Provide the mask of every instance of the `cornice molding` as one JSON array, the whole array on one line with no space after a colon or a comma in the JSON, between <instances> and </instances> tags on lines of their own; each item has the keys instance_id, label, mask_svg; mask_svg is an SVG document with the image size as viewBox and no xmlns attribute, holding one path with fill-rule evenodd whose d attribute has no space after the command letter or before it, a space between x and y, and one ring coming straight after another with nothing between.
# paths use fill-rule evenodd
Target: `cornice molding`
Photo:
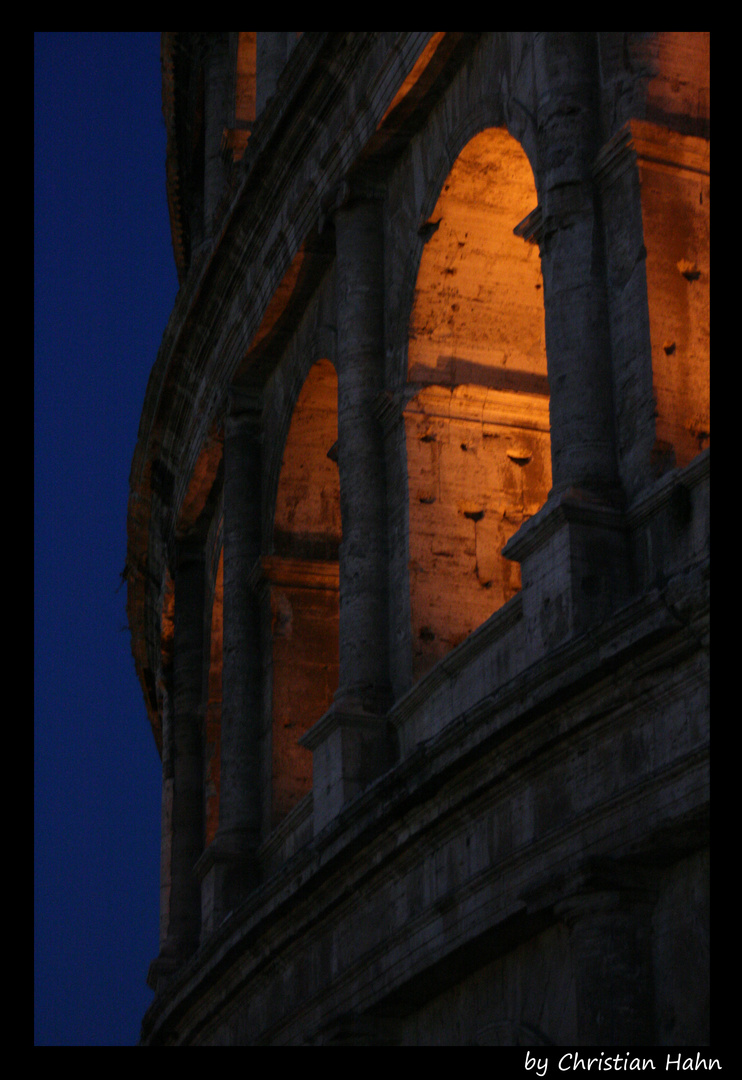
<instances>
[{"instance_id":1,"label":"cornice molding","mask_svg":"<svg viewBox=\"0 0 742 1080\"><path fill-rule=\"evenodd\" d=\"M560 738L564 740L587 724L608 725L603 678L610 672L617 711L625 706L617 670L626 665L625 681L632 685L657 664L657 651L671 664L695 647L654 590L638 599L599 628L518 674L497 692L455 717L437 736L423 744L377 780L273 874L210 939L155 1000L145 1019L145 1041L154 1042L161 1030L202 996L204 984L238 958L246 959L246 942L258 942L262 935L283 935L281 914L288 909L315 927L320 916L308 900L314 895L323 911L334 909L335 887L347 893L349 873L358 889L368 874L379 880L396 873L397 837L401 806L405 808L405 848L424 840L430 812L440 822L440 790L445 781L449 786L444 837L460 827L460 807L493 792L492 777L484 762L500 761L509 732L517 736L504 760L495 768L506 787L515 763L533 760L537 747L523 737L524 725L533 725L532 740L548 739L553 756L553 725L539 723L573 687L576 707L560 712ZM551 833L516 851L463 886L471 901L495 874L499 881L524 879L515 869L530 860L542 867L562 842L582 850L588 821L607 812L602 802L570 820L558 834ZM680 774L702 801L708 763L707 742L650 774L649 789L658 792L677 783ZM511 907L498 909L497 922L503 922L511 913L552 906L565 896L554 885L564 864L556 860L540 891L513 895ZM637 784L611 797L617 807L637 797ZM341 862L346 869L341 882L332 886L333 867ZM250 973L236 964L233 978L241 985ZM421 914L426 925L439 915L435 907ZM233 994L229 979L221 982L220 994ZM328 729L335 722L329 713L318 723ZM469 777L456 788L454 777L460 773ZM362 962L366 971L373 960L364 955ZM497 757L485 757L497 745ZM297 816L304 823L307 806ZM586 866L583 856L576 871ZM373 859L366 851L373 844ZM378 726L380 718L367 718Z\"/></svg>"}]
</instances>

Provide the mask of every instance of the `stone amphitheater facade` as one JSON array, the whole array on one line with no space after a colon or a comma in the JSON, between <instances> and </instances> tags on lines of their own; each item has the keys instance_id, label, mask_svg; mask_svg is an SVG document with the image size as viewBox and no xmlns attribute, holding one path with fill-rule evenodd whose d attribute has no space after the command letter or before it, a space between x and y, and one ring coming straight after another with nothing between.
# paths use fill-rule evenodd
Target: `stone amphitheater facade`
<instances>
[{"instance_id":1,"label":"stone amphitheater facade","mask_svg":"<svg viewBox=\"0 0 742 1080\"><path fill-rule=\"evenodd\" d=\"M162 45L167 187L180 290L149 380L131 474L127 576L133 652L163 769L160 948L148 974L155 996L142 1025L147 1045L688 1045L709 1041L708 706L709 412L709 34L698 32L164 32Z\"/></svg>"}]
</instances>

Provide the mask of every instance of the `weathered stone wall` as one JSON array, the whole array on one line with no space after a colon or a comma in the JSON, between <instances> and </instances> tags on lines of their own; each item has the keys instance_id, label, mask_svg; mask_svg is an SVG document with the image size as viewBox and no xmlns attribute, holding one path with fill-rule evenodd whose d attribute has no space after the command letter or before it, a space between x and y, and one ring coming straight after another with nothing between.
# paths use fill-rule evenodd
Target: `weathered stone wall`
<instances>
[{"instance_id":1,"label":"weathered stone wall","mask_svg":"<svg viewBox=\"0 0 742 1080\"><path fill-rule=\"evenodd\" d=\"M170 209L182 287L149 384L132 475L128 577L134 653L163 762L161 948L149 974L156 996L143 1025L144 1043L319 1045L615 1045L704 1042L708 1037L708 103L707 34L566 32L403 33L163 34Z\"/></svg>"}]
</instances>

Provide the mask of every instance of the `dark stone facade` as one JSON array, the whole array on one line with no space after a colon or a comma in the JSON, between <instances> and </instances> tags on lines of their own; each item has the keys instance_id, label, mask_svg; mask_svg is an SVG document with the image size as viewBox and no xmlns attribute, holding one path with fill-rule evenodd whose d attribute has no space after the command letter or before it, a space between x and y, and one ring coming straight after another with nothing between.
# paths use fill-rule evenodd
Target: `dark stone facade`
<instances>
[{"instance_id":1,"label":"dark stone facade","mask_svg":"<svg viewBox=\"0 0 742 1080\"><path fill-rule=\"evenodd\" d=\"M709 785L708 589L709 569L709 34L698 32L168 33L162 39L168 194L180 290L148 386L131 478L127 577L134 657L163 766L161 944L148 976L156 995L141 1029L144 1045L689 1045L709 1042Z\"/></svg>"}]
</instances>

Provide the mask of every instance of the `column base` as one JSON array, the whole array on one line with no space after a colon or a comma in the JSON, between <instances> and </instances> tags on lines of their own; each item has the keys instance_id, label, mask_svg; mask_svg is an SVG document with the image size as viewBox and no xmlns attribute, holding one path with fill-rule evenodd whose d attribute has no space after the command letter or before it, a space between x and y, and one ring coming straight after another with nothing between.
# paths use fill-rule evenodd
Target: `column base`
<instances>
[{"instance_id":1,"label":"column base","mask_svg":"<svg viewBox=\"0 0 742 1080\"><path fill-rule=\"evenodd\" d=\"M629 600L632 591L625 520L621 510L580 489L571 488L550 498L542 509L516 532L503 549L505 557L521 563L523 608L530 647L534 658L597 625Z\"/></svg>"},{"instance_id":2,"label":"column base","mask_svg":"<svg viewBox=\"0 0 742 1080\"><path fill-rule=\"evenodd\" d=\"M201 882L202 913L201 917L202 937L212 934L248 896L258 885L258 868L253 846L247 846L242 836L220 838L219 834L204 852L194 869Z\"/></svg>"},{"instance_id":3,"label":"column base","mask_svg":"<svg viewBox=\"0 0 742 1080\"><path fill-rule=\"evenodd\" d=\"M339 814L343 807L366 787L370 782L389 768L393 762L393 745L385 715L367 712L350 698L345 697L339 701L335 701L321 719L298 741L313 753L313 798L315 834Z\"/></svg>"},{"instance_id":4,"label":"column base","mask_svg":"<svg viewBox=\"0 0 742 1080\"><path fill-rule=\"evenodd\" d=\"M166 941L163 945L158 956L150 962L146 980L148 986L157 994L183 966L198 947L198 943L182 944Z\"/></svg>"}]
</instances>

